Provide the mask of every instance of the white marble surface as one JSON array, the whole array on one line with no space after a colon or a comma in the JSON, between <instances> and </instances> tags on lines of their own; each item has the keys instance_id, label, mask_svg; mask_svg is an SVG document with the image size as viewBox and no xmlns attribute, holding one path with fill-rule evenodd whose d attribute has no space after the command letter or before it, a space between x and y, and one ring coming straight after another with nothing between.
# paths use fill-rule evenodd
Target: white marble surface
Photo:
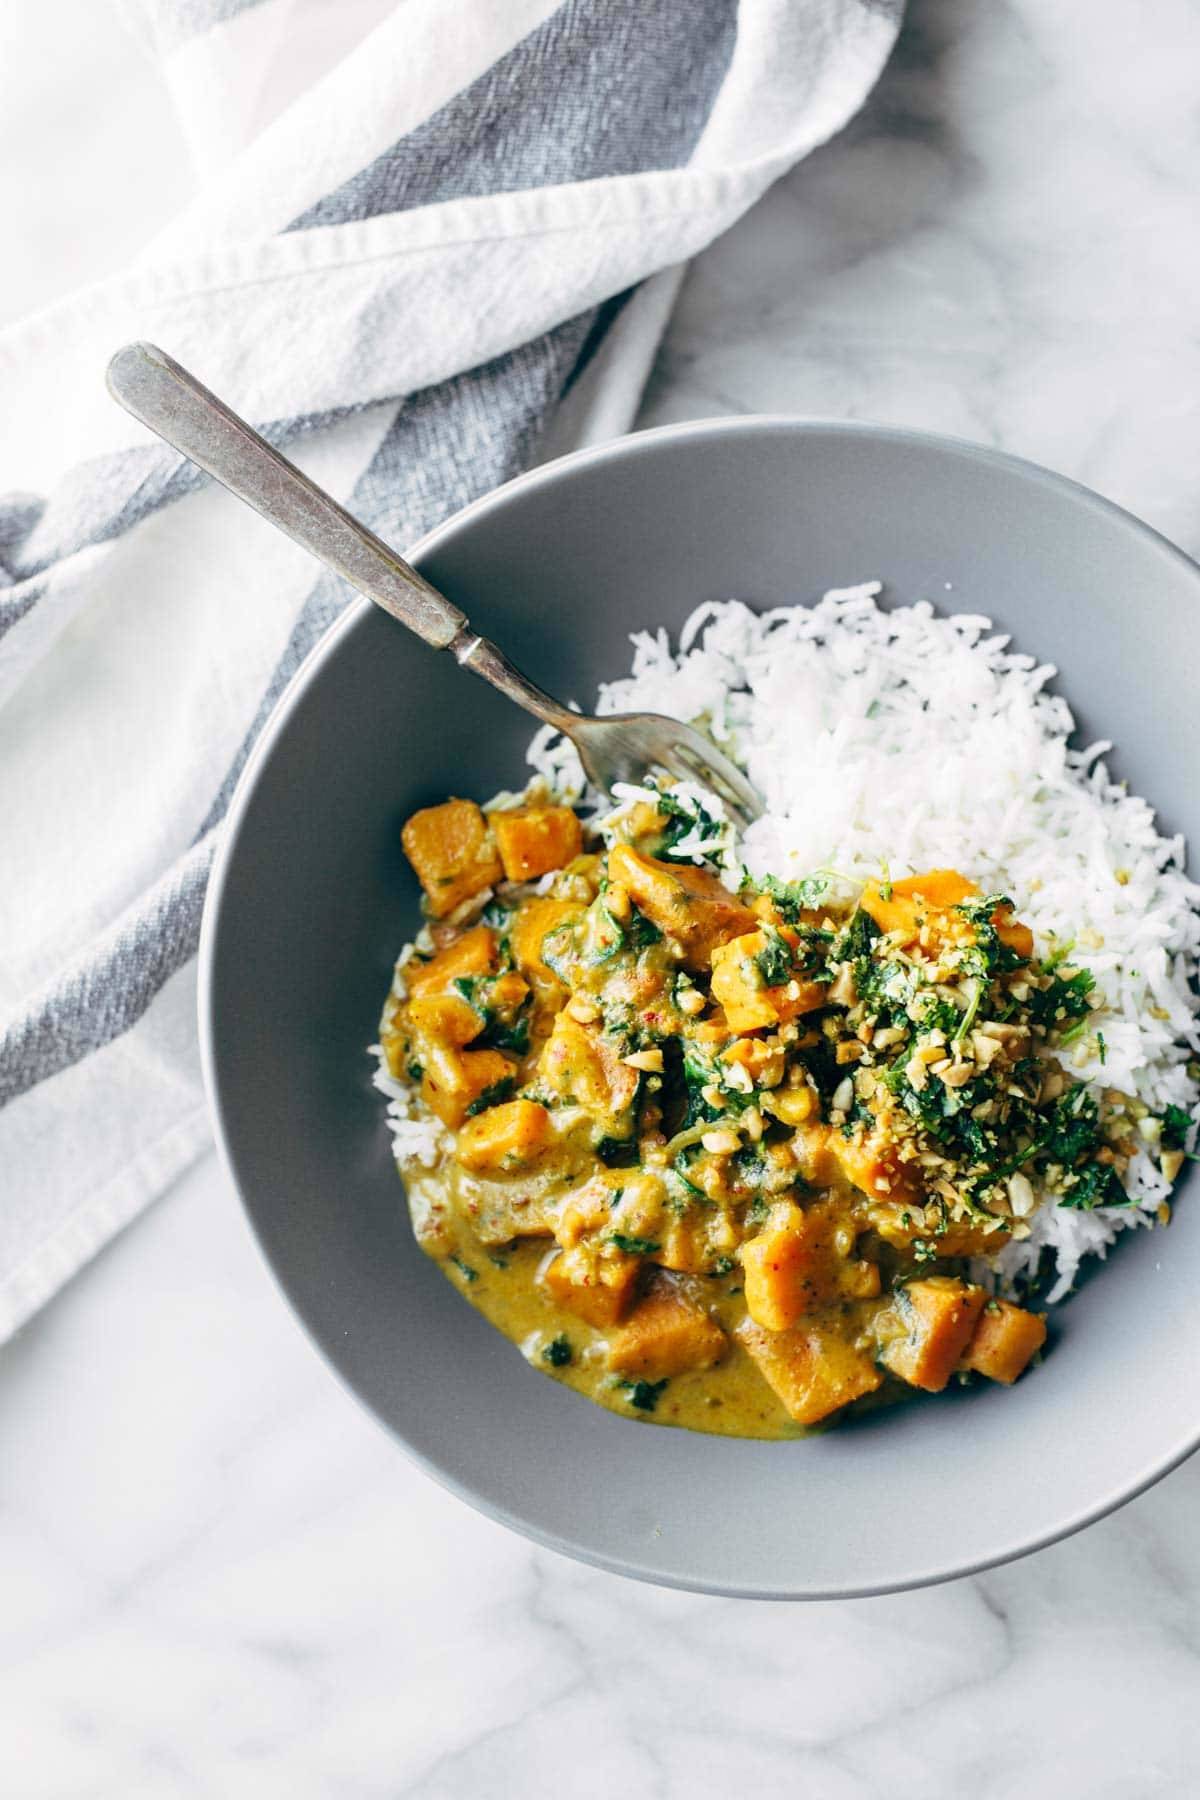
<instances>
[{"instance_id":1,"label":"white marble surface","mask_svg":"<svg viewBox=\"0 0 1200 1800\"><path fill-rule=\"evenodd\" d=\"M0 1793L18 1800L307 1796L686 1800L720 1794L862 1800L881 1792L994 1800L1054 1794L1112 1800L1200 1793L1200 1460L1085 1535L984 1578L890 1599L801 1608L720 1601L638 1587L536 1550L447 1497L409 1466L326 1374L273 1291L223 1179L209 1158L0 1356ZM872 416L959 431L1049 461L1135 508L1193 550L1200 546L1196 69L1200 64L1200 7L1167 0L1136 8L1087 0L915 0L901 50L866 115L844 139L795 173L693 270L647 397L644 422L758 408ZM142 213L99 230L92 208L114 203L94 167L73 250L29 206L12 158L36 114L0 61L0 195L20 252L2 298L9 314L132 251L187 189L188 169L166 126ZM60 181L84 143L132 176L134 144L119 116L135 101L161 107L149 69L126 61L97 0L42 0L36 12L10 3L0 42L60 55L60 80L34 73L61 100ZM81 42L86 71L54 48Z\"/></svg>"}]
</instances>

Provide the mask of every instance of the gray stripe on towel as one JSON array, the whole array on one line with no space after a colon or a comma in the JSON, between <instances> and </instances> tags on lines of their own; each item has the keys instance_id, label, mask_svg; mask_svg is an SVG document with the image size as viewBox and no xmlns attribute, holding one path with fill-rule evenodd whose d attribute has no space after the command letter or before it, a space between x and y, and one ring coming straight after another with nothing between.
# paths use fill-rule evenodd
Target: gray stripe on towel
<instances>
[{"instance_id":1,"label":"gray stripe on towel","mask_svg":"<svg viewBox=\"0 0 1200 1800\"><path fill-rule=\"evenodd\" d=\"M20 493L0 498L0 566L12 582L42 573L82 549L114 540L155 512L201 487L209 478L192 463L165 446L150 444L91 458L71 468L50 496L42 501ZM258 424L257 429L276 448L283 449L364 409L355 405Z\"/></svg>"},{"instance_id":2,"label":"gray stripe on towel","mask_svg":"<svg viewBox=\"0 0 1200 1800\"><path fill-rule=\"evenodd\" d=\"M356 220L458 198L683 166L693 151L729 67L737 31L737 0L678 0L656 5L640 0L567 0L554 14L439 111L294 221L292 229Z\"/></svg>"},{"instance_id":3,"label":"gray stripe on towel","mask_svg":"<svg viewBox=\"0 0 1200 1800\"><path fill-rule=\"evenodd\" d=\"M191 848L141 898L10 1022L0 1037L0 1106L110 1043L137 1023L163 986L197 951L204 896L221 822L251 748L277 699L309 650L354 596L347 583L323 574L307 597L244 742ZM425 391L403 406L353 493L351 507L381 534L405 543L418 537L443 517L526 466L547 417L593 347L597 314L590 311L501 359Z\"/></svg>"}]
</instances>

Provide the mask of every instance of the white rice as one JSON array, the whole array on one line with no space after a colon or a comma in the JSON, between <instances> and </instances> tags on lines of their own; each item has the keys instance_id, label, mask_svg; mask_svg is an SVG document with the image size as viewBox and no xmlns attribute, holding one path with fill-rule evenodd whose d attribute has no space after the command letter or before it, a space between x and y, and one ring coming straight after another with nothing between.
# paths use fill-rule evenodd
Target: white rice
<instances>
[{"instance_id":1,"label":"white rice","mask_svg":"<svg viewBox=\"0 0 1200 1800\"><path fill-rule=\"evenodd\" d=\"M1195 1114L1198 1092L1185 1064L1200 1047L1194 980L1200 943L1199 888L1184 875L1184 842L1158 835L1152 808L1109 777L1103 742L1080 752L1067 746L1075 724L1065 700L1046 691L1055 670L1013 650L982 616L938 616L928 602L884 612L876 582L828 593L816 607L784 607L759 615L737 601L702 606L690 618L674 651L665 632L635 634L632 673L600 688L599 712L648 710L703 723L745 768L766 800L766 812L740 839L709 796L704 802L717 827L698 826L685 848L724 867L794 879L823 868L853 880L956 866L989 891L1005 891L1037 936L1040 953L1070 943L1072 965L1090 970L1103 1011L1061 1060L1078 1080L1135 1095L1154 1113L1173 1103ZM998 1265L1005 1280L1032 1269L1047 1246L1057 1258L1056 1300L1073 1284L1082 1257L1103 1254L1123 1228L1152 1222L1170 1188L1148 1155L1138 1154L1126 1180L1134 1205L1085 1213L1045 1204L1033 1218L1031 1237L1004 1252ZM537 773L566 797L590 799L572 746L543 730L528 753ZM630 805L641 793L631 788L617 798Z\"/></svg>"},{"instance_id":2,"label":"white rice","mask_svg":"<svg viewBox=\"0 0 1200 1800\"><path fill-rule=\"evenodd\" d=\"M420 1109L417 1088L395 1078L389 1072L383 1047L374 1043L368 1048L378 1065L372 1077L374 1087L388 1098L386 1113L396 1162L405 1167L419 1166L433 1169L441 1155L451 1147L452 1139L438 1119Z\"/></svg>"}]
</instances>

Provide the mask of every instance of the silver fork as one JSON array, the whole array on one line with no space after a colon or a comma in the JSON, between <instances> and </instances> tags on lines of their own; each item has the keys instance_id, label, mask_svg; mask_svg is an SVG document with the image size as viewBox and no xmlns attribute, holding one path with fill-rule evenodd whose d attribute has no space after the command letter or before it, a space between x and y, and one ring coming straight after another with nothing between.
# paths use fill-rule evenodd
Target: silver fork
<instances>
[{"instance_id":1,"label":"silver fork","mask_svg":"<svg viewBox=\"0 0 1200 1800\"><path fill-rule=\"evenodd\" d=\"M762 800L745 775L696 728L660 715L642 713L595 717L570 711L523 676L496 645L475 632L462 611L168 355L153 345L136 342L116 352L106 373L110 393L130 413L434 648L449 650L463 668L483 678L532 715L572 740L591 783L610 795L615 782L639 782L651 771L700 783L719 797L735 822L745 825L762 813Z\"/></svg>"}]
</instances>

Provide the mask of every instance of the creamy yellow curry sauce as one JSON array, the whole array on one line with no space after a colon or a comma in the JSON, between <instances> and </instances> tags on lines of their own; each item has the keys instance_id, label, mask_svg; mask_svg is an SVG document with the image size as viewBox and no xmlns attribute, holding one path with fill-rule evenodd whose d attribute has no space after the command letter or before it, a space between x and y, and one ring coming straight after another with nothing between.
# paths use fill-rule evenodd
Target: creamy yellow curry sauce
<instances>
[{"instance_id":1,"label":"creamy yellow curry sauce","mask_svg":"<svg viewBox=\"0 0 1200 1800\"><path fill-rule=\"evenodd\" d=\"M628 810L608 848L589 849L576 813L544 796L487 814L461 798L418 812L404 828L404 848L425 890L428 924L401 956L381 1027L385 1064L431 1127L426 1157L402 1164L416 1237L457 1288L541 1370L627 1417L737 1436L795 1437L851 1408L979 1377L1011 1384L1043 1346L1044 1318L988 1292L987 1259L1027 1232L1036 1204L1121 1205L1133 1127L1118 1095L1099 1103L1050 1053L1091 1007L1086 981L1060 959L1040 959L1008 896L984 894L955 870L868 883L855 893L830 880L731 882L675 849L681 825L665 792Z\"/></svg>"}]
</instances>

